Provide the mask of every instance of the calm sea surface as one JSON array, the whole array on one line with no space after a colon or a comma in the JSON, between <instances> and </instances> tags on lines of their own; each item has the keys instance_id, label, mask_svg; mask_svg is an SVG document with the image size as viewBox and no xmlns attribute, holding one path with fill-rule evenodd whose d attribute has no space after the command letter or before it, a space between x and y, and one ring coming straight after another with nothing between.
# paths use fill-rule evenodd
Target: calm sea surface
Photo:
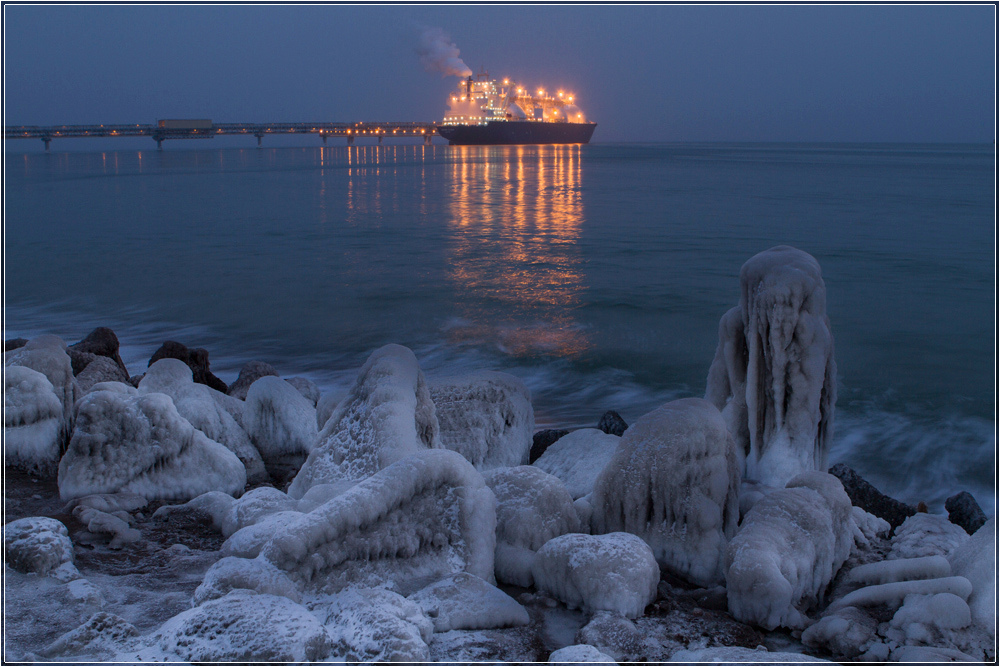
<instances>
[{"instance_id":1,"label":"calm sea surface","mask_svg":"<svg viewBox=\"0 0 1000 667\"><path fill-rule=\"evenodd\" d=\"M630 422L669 399L703 394L721 315L738 301L739 267L753 254L781 243L813 253L823 268L840 374L833 462L845 461L889 493L935 506L960 489L970 489L991 516L995 502L995 219L993 147L958 145L595 145L579 147L487 147L403 146L5 154L5 338L52 332L73 343L99 324L116 329L131 372L140 373L152 352L167 338L210 350L213 371L229 383L250 358L270 362L284 375L306 375L331 392L344 389L372 349L393 341L411 347L430 378L488 368L517 374L531 388L539 427L593 426L604 410L616 409Z\"/></svg>"}]
</instances>

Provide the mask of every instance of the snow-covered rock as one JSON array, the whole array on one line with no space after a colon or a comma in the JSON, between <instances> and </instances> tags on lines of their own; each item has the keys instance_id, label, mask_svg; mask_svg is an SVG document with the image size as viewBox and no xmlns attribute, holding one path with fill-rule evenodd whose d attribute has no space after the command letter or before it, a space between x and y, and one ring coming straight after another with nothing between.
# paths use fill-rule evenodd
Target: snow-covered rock
<instances>
[{"instance_id":1,"label":"snow-covered rock","mask_svg":"<svg viewBox=\"0 0 1000 667\"><path fill-rule=\"evenodd\" d=\"M533 582L531 570L536 551L552 538L568 533L580 532L581 524L571 496L559 479L533 466L520 466L512 468L497 469L487 473L485 480L496 496L496 538L495 569L497 580L529 588Z\"/></svg>"},{"instance_id":2,"label":"snow-covered rock","mask_svg":"<svg viewBox=\"0 0 1000 667\"><path fill-rule=\"evenodd\" d=\"M640 616L647 605L655 599L660 575L659 567L649 546L637 536L625 533L612 533L601 535L589 535L576 533L561 536L550 540L538 550L532 568L535 585L539 591L552 595L572 608L578 608L588 612L600 610L614 611L630 618Z\"/></svg>"},{"instance_id":3,"label":"snow-covered rock","mask_svg":"<svg viewBox=\"0 0 1000 667\"><path fill-rule=\"evenodd\" d=\"M296 509L301 512L309 512L353 487L358 482L355 480L344 480L334 483L314 485L298 501Z\"/></svg>"},{"instance_id":4,"label":"snow-covered rock","mask_svg":"<svg viewBox=\"0 0 1000 667\"><path fill-rule=\"evenodd\" d=\"M321 396L316 405L317 429L318 427L321 431L343 398L343 394L339 392L331 392Z\"/></svg>"},{"instance_id":5,"label":"snow-covered rock","mask_svg":"<svg viewBox=\"0 0 1000 667\"><path fill-rule=\"evenodd\" d=\"M931 579L951 576L952 572L948 560L941 556L925 557L879 561L857 566L848 573L845 582L863 586L921 579Z\"/></svg>"},{"instance_id":6,"label":"snow-covered rock","mask_svg":"<svg viewBox=\"0 0 1000 667\"><path fill-rule=\"evenodd\" d=\"M575 500L592 492L597 478L614 454L621 438L592 428L586 428L574 431L564 436L547 448L544 453L532 464L546 472L559 478Z\"/></svg>"},{"instance_id":7,"label":"snow-covered rock","mask_svg":"<svg viewBox=\"0 0 1000 667\"><path fill-rule=\"evenodd\" d=\"M18 572L46 575L65 564L72 564L74 560L73 548L66 525L57 520L46 517L27 517L6 524L3 529L5 561Z\"/></svg>"},{"instance_id":8,"label":"snow-covered rock","mask_svg":"<svg viewBox=\"0 0 1000 667\"><path fill-rule=\"evenodd\" d=\"M574 644L576 645L567 646L552 652L548 659L548 663L573 664L593 663L610 664L617 664L613 657L599 651L595 647L585 644Z\"/></svg>"},{"instance_id":9,"label":"snow-covered rock","mask_svg":"<svg viewBox=\"0 0 1000 667\"><path fill-rule=\"evenodd\" d=\"M801 474L789 481L788 488L777 490L757 502L747 515L735 537L730 541L725 558L726 585L730 612L738 620L759 625L769 630L779 626L795 629L804 628L809 622L804 612L821 600L823 593L849 555L853 539L850 501L836 478L826 473L810 472Z\"/></svg>"},{"instance_id":10,"label":"snow-covered rock","mask_svg":"<svg viewBox=\"0 0 1000 667\"><path fill-rule=\"evenodd\" d=\"M391 591L380 589L348 589L313 607L315 613L325 613L325 624L332 641L333 655L350 662L395 662L416 663L430 661L428 643L433 632L433 626L423 613L419 605Z\"/></svg>"},{"instance_id":11,"label":"snow-covered rock","mask_svg":"<svg viewBox=\"0 0 1000 667\"><path fill-rule=\"evenodd\" d=\"M139 635L138 630L130 623L118 615L102 611L94 614L85 622L76 628L65 633L40 652L43 657L52 658L62 656L71 656L78 658L83 655L115 656L134 638Z\"/></svg>"},{"instance_id":12,"label":"snow-covered rock","mask_svg":"<svg viewBox=\"0 0 1000 667\"><path fill-rule=\"evenodd\" d=\"M297 509L298 502L279 490L272 487L259 487L249 491L233 502L228 514L222 521L221 531L224 537L228 538L240 529L254 525L266 516L279 512L293 511Z\"/></svg>"},{"instance_id":13,"label":"snow-covered rock","mask_svg":"<svg viewBox=\"0 0 1000 667\"><path fill-rule=\"evenodd\" d=\"M593 533L622 531L640 536L650 545L660 565L695 584L709 586L723 581L722 562L727 542L735 532L739 516L738 490L740 470L733 440L719 411L706 400L690 398L670 402L642 417L627 429L611 460L597 478L591 500L593 511L591 526Z\"/></svg>"},{"instance_id":14,"label":"snow-covered rock","mask_svg":"<svg viewBox=\"0 0 1000 667\"><path fill-rule=\"evenodd\" d=\"M718 347L707 380L706 397L721 411L741 450L746 453L745 476L778 488L801 471L825 470L825 459L831 441L836 397L836 369L833 338L826 310L826 293L819 263L809 254L789 246L777 246L752 257L743 265L740 275L740 304L726 313L720 320Z\"/></svg>"},{"instance_id":15,"label":"snow-covered rock","mask_svg":"<svg viewBox=\"0 0 1000 667\"><path fill-rule=\"evenodd\" d=\"M141 538L141 534L138 530L131 528L128 514L120 511L114 514L82 505L73 510L73 516L84 525L91 534L105 534L111 536L109 547L113 549L119 549L128 544L138 542Z\"/></svg>"},{"instance_id":16,"label":"snow-covered rock","mask_svg":"<svg viewBox=\"0 0 1000 667\"><path fill-rule=\"evenodd\" d=\"M289 456L306 456L316 445L318 433L314 406L297 389L282 379L271 376L260 377L250 386L245 398L246 427L251 439L267 464Z\"/></svg>"},{"instance_id":17,"label":"snow-covered rock","mask_svg":"<svg viewBox=\"0 0 1000 667\"><path fill-rule=\"evenodd\" d=\"M52 385L45 375L28 367L18 366L9 366L4 369L4 465L47 476L56 473L61 452L64 423L63 406Z\"/></svg>"},{"instance_id":18,"label":"snow-covered rock","mask_svg":"<svg viewBox=\"0 0 1000 667\"><path fill-rule=\"evenodd\" d=\"M907 595L903 604L895 613L885 634L887 638L900 644L955 647L955 631L968 627L972 622L971 613L968 605L964 599L951 593L939 593L931 595Z\"/></svg>"},{"instance_id":19,"label":"snow-covered rock","mask_svg":"<svg viewBox=\"0 0 1000 667\"><path fill-rule=\"evenodd\" d=\"M226 522L230 520L230 516L235 500L230 494L217 491L210 491L199 495L185 503L178 505L165 505L156 510L153 515L154 519L167 521L176 516L183 517L209 523L212 527L221 532Z\"/></svg>"},{"instance_id":20,"label":"snow-covered rock","mask_svg":"<svg viewBox=\"0 0 1000 667\"><path fill-rule=\"evenodd\" d=\"M301 377L292 377L285 380L293 387L315 408L317 407L321 394L319 387L312 381L307 378Z\"/></svg>"},{"instance_id":21,"label":"snow-covered rock","mask_svg":"<svg viewBox=\"0 0 1000 667\"><path fill-rule=\"evenodd\" d=\"M527 464L534 426L534 415L529 391L520 379L502 372L482 371L467 376L438 380L429 387L439 423L441 446L461 454L480 470Z\"/></svg>"},{"instance_id":22,"label":"snow-covered rock","mask_svg":"<svg viewBox=\"0 0 1000 667\"><path fill-rule=\"evenodd\" d=\"M746 663L759 664L782 663L830 663L830 661L800 653L772 651L766 650L762 645L755 649L740 647L718 647L684 650L676 652L671 658L670 662L693 664L698 663L712 663L733 664Z\"/></svg>"},{"instance_id":23,"label":"snow-covered rock","mask_svg":"<svg viewBox=\"0 0 1000 667\"><path fill-rule=\"evenodd\" d=\"M997 573L996 554L996 527L995 518L991 518L972 535L970 539L953 551L948 557L954 574L968 579L974 587L967 601L974 621L987 632L990 638L996 640L996 577Z\"/></svg>"},{"instance_id":24,"label":"snow-covered rock","mask_svg":"<svg viewBox=\"0 0 1000 667\"><path fill-rule=\"evenodd\" d=\"M827 609L829 613L849 606L860 607L872 607L883 606L893 610L898 609L909 595L936 595L942 593L948 593L958 596L964 600L968 599L972 591L972 584L964 577L953 576L940 578L909 580L866 586L833 601Z\"/></svg>"},{"instance_id":25,"label":"snow-covered rock","mask_svg":"<svg viewBox=\"0 0 1000 667\"><path fill-rule=\"evenodd\" d=\"M254 524L241 528L228 537L219 550L221 556L232 556L249 559L256 558L275 534L285 526L301 518L302 513L295 511L281 511L261 517Z\"/></svg>"},{"instance_id":26,"label":"snow-covered rock","mask_svg":"<svg viewBox=\"0 0 1000 667\"><path fill-rule=\"evenodd\" d=\"M435 632L446 632L452 630L469 630L507 627L527 624L530 618L524 607L504 592L480 578L466 572L461 572L441 580L410 595L408 599L418 604L426 616L432 620Z\"/></svg>"},{"instance_id":27,"label":"snow-covered rock","mask_svg":"<svg viewBox=\"0 0 1000 667\"><path fill-rule=\"evenodd\" d=\"M829 651L836 659L851 659L863 655L880 639L877 633L878 624L875 618L862 609L848 605L825 615L818 621L804 630L801 636L802 643L809 648Z\"/></svg>"},{"instance_id":28,"label":"snow-covered rock","mask_svg":"<svg viewBox=\"0 0 1000 667\"><path fill-rule=\"evenodd\" d=\"M52 386L54 393L59 400L62 407L63 427L61 437L65 438L71 432L74 405L79 393L79 389L73 374L72 365L65 343L57 336L45 334L30 340L22 347L4 354L4 364L6 368L17 366L29 368L45 375Z\"/></svg>"},{"instance_id":29,"label":"snow-covered rock","mask_svg":"<svg viewBox=\"0 0 1000 667\"><path fill-rule=\"evenodd\" d=\"M398 345L387 345L375 351L361 368L357 381L335 410L320 433L317 444L288 489L289 496L300 498L313 485L349 480L360 480L404 457L426 449L440 447L438 421L425 378L411 350Z\"/></svg>"},{"instance_id":30,"label":"snow-covered rock","mask_svg":"<svg viewBox=\"0 0 1000 667\"><path fill-rule=\"evenodd\" d=\"M59 465L58 482L61 497L65 499L97 493L131 492L152 499L189 499L213 489L233 494L242 490L246 482L245 466L238 458L222 445L210 439L179 415L169 395L153 393L135 396L109 391L97 391L85 395L78 404L76 426L67 451Z\"/></svg>"},{"instance_id":31,"label":"snow-covered rock","mask_svg":"<svg viewBox=\"0 0 1000 667\"><path fill-rule=\"evenodd\" d=\"M260 553L302 586L334 592L352 583L366 586L391 585L404 594L416 591L432 582L459 571L467 571L489 581L493 579L493 557L496 525L495 500L478 471L460 455L447 450L425 450L393 463L324 504L281 525Z\"/></svg>"},{"instance_id":32,"label":"snow-covered rock","mask_svg":"<svg viewBox=\"0 0 1000 667\"><path fill-rule=\"evenodd\" d=\"M127 373L110 358L97 355L76 378L80 395L88 392L95 384L105 382L119 382L126 383L129 379Z\"/></svg>"},{"instance_id":33,"label":"snow-covered rock","mask_svg":"<svg viewBox=\"0 0 1000 667\"><path fill-rule=\"evenodd\" d=\"M279 376L278 372L272 365L265 362L257 361L249 361L240 370L238 377L234 383L228 387L227 394L232 397L242 400L246 399L247 393L250 387L257 379L267 376Z\"/></svg>"},{"instance_id":34,"label":"snow-covered rock","mask_svg":"<svg viewBox=\"0 0 1000 667\"><path fill-rule=\"evenodd\" d=\"M205 575L202 583L196 590L193 597L194 604L199 605L208 600L223 597L233 590L246 589L260 593L286 597L294 602L301 602L301 596L294 584L285 574L263 559L257 558L251 559L232 557L224 557L211 566Z\"/></svg>"},{"instance_id":35,"label":"snow-covered rock","mask_svg":"<svg viewBox=\"0 0 1000 667\"><path fill-rule=\"evenodd\" d=\"M952 523L944 516L924 513L918 513L906 519L896 530L891 540L892 548L887 558L913 558L938 555L947 556L968 541L969 535L959 526Z\"/></svg>"},{"instance_id":36,"label":"snow-covered rock","mask_svg":"<svg viewBox=\"0 0 1000 667\"><path fill-rule=\"evenodd\" d=\"M248 435L231 414L222 407L213 394L224 395L204 384L194 382L192 371L187 364L175 358L165 358L157 361L150 366L138 386L139 395L155 393L164 394L171 398L178 413L194 427L203 433L210 439L223 445L239 458L245 468L247 479L250 483L260 483L268 478L261 455L253 445Z\"/></svg>"}]
</instances>

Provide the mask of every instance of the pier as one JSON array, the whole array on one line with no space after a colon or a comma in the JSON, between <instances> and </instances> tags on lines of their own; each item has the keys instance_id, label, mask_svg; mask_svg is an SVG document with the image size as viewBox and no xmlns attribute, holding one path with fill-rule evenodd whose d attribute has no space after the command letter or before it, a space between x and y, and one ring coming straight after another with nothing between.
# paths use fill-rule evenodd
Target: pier
<instances>
[{"instance_id":1,"label":"pier","mask_svg":"<svg viewBox=\"0 0 1000 667\"><path fill-rule=\"evenodd\" d=\"M161 120L154 124L31 126L4 126L4 139L40 139L48 150L52 140L60 138L115 137L149 137L156 141L158 149L162 150L162 142L171 139L209 139L216 136L231 135L244 135L256 137L259 148L265 136L289 134L314 134L319 136L325 145L329 137L346 138L347 144L352 145L357 137L376 138L380 144L385 137L396 138L409 138L422 137L425 144L429 144L436 133L436 124L432 122L361 122L347 123L341 122L239 123L213 123L209 120Z\"/></svg>"}]
</instances>

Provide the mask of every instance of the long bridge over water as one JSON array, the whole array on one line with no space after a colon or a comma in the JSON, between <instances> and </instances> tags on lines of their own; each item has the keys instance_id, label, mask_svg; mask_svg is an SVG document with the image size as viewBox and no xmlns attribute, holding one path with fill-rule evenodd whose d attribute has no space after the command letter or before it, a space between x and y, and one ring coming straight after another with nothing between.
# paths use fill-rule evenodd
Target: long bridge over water
<instances>
[{"instance_id":1,"label":"long bridge over water","mask_svg":"<svg viewBox=\"0 0 1000 667\"><path fill-rule=\"evenodd\" d=\"M425 143L429 144L436 133L436 124L431 122L365 122L345 123L341 122L289 123L213 123L209 120L191 120L187 121L159 121L154 124L31 126L4 126L4 139L41 139L48 151L51 140L59 138L114 137L151 137L162 151L162 142L169 139L204 139L225 135L246 135L256 137L258 148L262 145L263 137L270 135L301 134L317 134L325 145L328 137L345 137L350 146L357 137L377 138L380 144L385 137L406 138L422 137Z\"/></svg>"}]
</instances>

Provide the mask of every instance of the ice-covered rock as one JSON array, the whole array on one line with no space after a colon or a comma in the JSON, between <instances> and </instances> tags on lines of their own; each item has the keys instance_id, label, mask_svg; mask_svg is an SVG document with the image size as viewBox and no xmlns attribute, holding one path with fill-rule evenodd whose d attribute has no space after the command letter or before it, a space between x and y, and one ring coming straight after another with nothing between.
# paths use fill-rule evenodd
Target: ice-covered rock
<instances>
[{"instance_id":1,"label":"ice-covered rock","mask_svg":"<svg viewBox=\"0 0 1000 667\"><path fill-rule=\"evenodd\" d=\"M199 605L208 600L223 597L233 590L246 589L260 593L286 597L294 602L301 602L301 596L294 584L285 574L263 559L257 558L251 559L232 557L224 557L211 566L205 575L202 583L196 590L193 597L194 605Z\"/></svg>"},{"instance_id":2,"label":"ice-covered rock","mask_svg":"<svg viewBox=\"0 0 1000 667\"><path fill-rule=\"evenodd\" d=\"M698 663L711 663L734 664L746 663L755 664L786 663L830 663L831 661L800 653L773 651L768 651L762 645L755 649L739 647L718 647L684 650L676 652L671 658L670 662L693 664Z\"/></svg>"},{"instance_id":3,"label":"ice-covered rock","mask_svg":"<svg viewBox=\"0 0 1000 667\"><path fill-rule=\"evenodd\" d=\"M135 626L116 614L102 611L94 614L85 622L76 628L62 635L41 651L40 655L47 658L63 656L101 655L116 656L131 640L140 634Z\"/></svg>"},{"instance_id":4,"label":"ice-covered rock","mask_svg":"<svg viewBox=\"0 0 1000 667\"><path fill-rule=\"evenodd\" d=\"M963 528L968 533L972 535L987 521L987 517L973 496L968 491L963 491L948 498L945 502L945 507L950 521Z\"/></svg>"},{"instance_id":5,"label":"ice-covered rock","mask_svg":"<svg viewBox=\"0 0 1000 667\"><path fill-rule=\"evenodd\" d=\"M427 644L433 632L433 626L417 604L391 591L380 589L348 589L314 606L314 613L326 616L326 626L332 641L333 655L350 662L401 662L412 663L427 662L430 656Z\"/></svg>"},{"instance_id":6,"label":"ice-covered rock","mask_svg":"<svg viewBox=\"0 0 1000 667\"><path fill-rule=\"evenodd\" d=\"M343 394L338 392L337 393L331 392L321 396L316 405L317 429L318 427L321 431L343 398Z\"/></svg>"},{"instance_id":7,"label":"ice-covered rock","mask_svg":"<svg viewBox=\"0 0 1000 667\"><path fill-rule=\"evenodd\" d=\"M761 499L748 513L735 537L730 541L725 558L726 585L730 612L738 620L759 625L769 630L779 626L800 629L809 624L805 612L822 598L824 591L850 553L852 541L851 505L838 479L825 473L811 472L801 474L789 481L788 488L775 491Z\"/></svg>"},{"instance_id":8,"label":"ice-covered rock","mask_svg":"<svg viewBox=\"0 0 1000 667\"><path fill-rule=\"evenodd\" d=\"M313 382L307 378L301 377L292 377L285 380L293 387L315 408L317 407L321 394L319 387Z\"/></svg>"},{"instance_id":9,"label":"ice-covered rock","mask_svg":"<svg viewBox=\"0 0 1000 667\"><path fill-rule=\"evenodd\" d=\"M111 513L122 512L131 513L146 507L148 501L140 495L131 493L117 493L113 494L94 494L73 499L67 506L65 511L72 511L79 507L87 507L104 512Z\"/></svg>"},{"instance_id":10,"label":"ice-covered rock","mask_svg":"<svg viewBox=\"0 0 1000 667\"><path fill-rule=\"evenodd\" d=\"M52 385L45 375L28 367L18 366L8 366L4 370L4 465L47 476L56 472L62 451L62 438L64 426L63 406Z\"/></svg>"},{"instance_id":11,"label":"ice-covered rock","mask_svg":"<svg viewBox=\"0 0 1000 667\"><path fill-rule=\"evenodd\" d=\"M345 480L340 482L325 484L321 484L311 487L298 501L296 509L301 512L309 512L353 487L358 482L354 480Z\"/></svg>"},{"instance_id":12,"label":"ice-covered rock","mask_svg":"<svg viewBox=\"0 0 1000 667\"><path fill-rule=\"evenodd\" d=\"M660 565L695 584L709 586L723 581L722 562L727 542L735 532L739 515L738 495L740 471L734 442L719 411L707 400L690 398L670 402L642 417L628 428L613 455L596 480L591 501L594 510L591 520L592 533L623 531L640 536L650 545Z\"/></svg>"},{"instance_id":13,"label":"ice-covered rock","mask_svg":"<svg viewBox=\"0 0 1000 667\"><path fill-rule=\"evenodd\" d=\"M524 607L497 587L472 574L461 572L436 582L410 595L408 599L418 604L426 616L432 620L435 632L446 632L450 630L469 630L515 626L527 624L530 618Z\"/></svg>"},{"instance_id":14,"label":"ice-covered rock","mask_svg":"<svg viewBox=\"0 0 1000 667\"><path fill-rule=\"evenodd\" d=\"M103 356L95 356L94 360L89 363L76 377L80 393L87 393L95 384L103 382L118 382L127 383L129 378L128 374L111 359Z\"/></svg>"},{"instance_id":15,"label":"ice-covered rock","mask_svg":"<svg viewBox=\"0 0 1000 667\"><path fill-rule=\"evenodd\" d=\"M245 468L238 458L222 445L211 440L179 415L169 396L155 393L133 396L110 391L98 391L87 394L78 404L76 426L67 451L59 465L58 483L61 497L67 499L97 493L131 492L152 499L189 499L213 489L232 494L242 490L246 482Z\"/></svg>"},{"instance_id":16,"label":"ice-covered rock","mask_svg":"<svg viewBox=\"0 0 1000 667\"><path fill-rule=\"evenodd\" d=\"M264 547L278 531L288 524L297 520L302 516L302 512L292 511L281 511L261 517L254 524L241 528L228 537L219 550L221 556L232 556L249 559L256 558Z\"/></svg>"},{"instance_id":17,"label":"ice-covered rock","mask_svg":"<svg viewBox=\"0 0 1000 667\"><path fill-rule=\"evenodd\" d=\"M251 385L258 379L262 377L271 376L278 377L279 373L272 365L265 362L257 361L249 361L240 370L239 374L235 382L228 387L227 395L244 400Z\"/></svg>"},{"instance_id":18,"label":"ice-covered rock","mask_svg":"<svg viewBox=\"0 0 1000 667\"><path fill-rule=\"evenodd\" d=\"M496 496L496 536L495 569L497 580L529 588L532 583L531 567L537 550L552 538L568 533L575 533L581 531L581 524L571 496L559 479L533 466L520 466L512 468L497 469L487 473L485 480Z\"/></svg>"},{"instance_id":19,"label":"ice-covered rock","mask_svg":"<svg viewBox=\"0 0 1000 667\"><path fill-rule=\"evenodd\" d=\"M968 599L973 620L995 640L996 634L996 577L997 573L996 550L996 527L995 518L991 518L972 535L970 539L953 551L948 557L953 573L970 581L974 587Z\"/></svg>"},{"instance_id":20,"label":"ice-covered rock","mask_svg":"<svg viewBox=\"0 0 1000 667\"><path fill-rule=\"evenodd\" d=\"M975 657L955 649L927 646L911 646L907 645L898 647L892 650L890 655L881 660L907 664L918 664L923 663L940 664L954 662L983 662Z\"/></svg>"},{"instance_id":21,"label":"ice-covered rock","mask_svg":"<svg viewBox=\"0 0 1000 667\"><path fill-rule=\"evenodd\" d=\"M707 380L706 396L722 413L742 452L746 452L745 475L750 478L778 488L801 471L826 470L826 455L831 441L837 388L833 338L826 310L826 293L819 263L809 254L789 246L777 246L752 257L743 266L740 274L741 302L722 317L719 328L719 343Z\"/></svg>"},{"instance_id":22,"label":"ice-covered rock","mask_svg":"<svg viewBox=\"0 0 1000 667\"><path fill-rule=\"evenodd\" d=\"M247 479L252 485L267 480L268 476L261 455L251 442L250 437L233 417L212 395L220 393L204 384L195 383L191 370L184 362L173 358L163 358L149 367L138 387L139 394L161 393L170 396L178 413L210 439L223 445L239 458L245 467Z\"/></svg>"},{"instance_id":23,"label":"ice-covered rock","mask_svg":"<svg viewBox=\"0 0 1000 667\"><path fill-rule=\"evenodd\" d=\"M931 595L907 595L903 604L895 613L885 634L887 638L900 644L923 645L941 645L953 647L955 643L954 631L964 629L972 623L970 608L964 599L951 593L939 593Z\"/></svg>"},{"instance_id":24,"label":"ice-covered rock","mask_svg":"<svg viewBox=\"0 0 1000 667\"><path fill-rule=\"evenodd\" d=\"M128 514L121 511L114 514L82 505L73 510L73 516L84 525L91 534L105 534L111 536L109 547L117 550L128 544L138 542L141 538L141 532L131 527L127 518Z\"/></svg>"},{"instance_id":25,"label":"ice-covered rock","mask_svg":"<svg viewBox=\"0 0 1000 667\"><path fill-rule=\"evenodd\" d=\"M86 354L91 354L111 360L122 372L128 379L128 371L119 353L120 343L114 331L107 327L97 327L82 340L69 346L68 351Z\"/></svg>"},{"instance_id":26,"label":"ice-covered rock","mask_svg":"<svg viewBox=\"0 0 1000 667\"><path fill-rule=\"evenodd\" d=\"M637 536L625 533L612 533L601 535L577 534L559 536L550 540L538 550L532 568L535 585L539 591L550 594L573 608L579 608L587 612L601 610L614 611L631 618L640 616L647 605L655 599L660 572L657 562L649 546Z\"/></svg>"},{"instance_id":27,"label":"ice-covered rock","mask_svg":"<svg viewBox=\"0 0 1000 667\"><path fill-rule=\"evenodd\" d=\"M243 495L232 504L227 516L223 518L221 527L223 536L228 538L237 531L245 527L254 525L266 516L279 512L293 511L297 509L298 502L279 490L272 487L259 487L249 491Z\"/></svg>"},{"instance_id":28,"label":"ice-covered rock","mask_svg":"<svg viewBox=\"0 0 1000 667\"><path fill-rule=\"evenodd\" d=\"M319 435L318 442L288 489L289 496L300 498L311 487L317 484L362 479L404 457L426 449L440 447L438 419L424 377L411 350L398 345L387 345L375 351L361 368L357 381L333 413Z\"/></svg>"},{"instance_id":29,"label":"ice-covered rock","mask_svg":"<svg viewBox=\"0 0 1000 667\"><path fill-rule=\"evenodd\" d=\"M904 522L907 518L917 513L915 508L883 494L875 487L843 463L837 463L829 469L829 473L837 477L841 482L853 505L862 509L867 512L888 522L892 528L896 528Z\"/></svg>"},{"instance_id":30,"label":"ice-covered rock","mask_svg":"<svg viewBox=\"0 0 1000 667\"><path fill-rule=\"evenodd\" d=\"M563 429L546 429L534 433L532 437L532 444L529 453L529 458L528 463L532 464L543 455L547 448L571 431Z\"/></svg>"},{"instance_id":31,"label":"ice-covered rock","mask_svg":"<svg viewBox=\"0 0 1000 667\"><path fill-rule=\"evenodd\" d=\"M941 556L930 556L926 557L879 561L857 566L850 571L845 579L847 583L864 586L920 579L931 579L951 576L952 572L948 560Z\"/></svg>"},{"instance_id":32,"label":"ice-covered rock","mask_svg":"<svg viewBox=\"0 0 1000 667\"><path fill-rule=\"evenodd\" d=\"M595 647L585 644L576 644L570 646L564 647L551 653L548 660L549 663L570 664L598 663L605 664L617 664L613 657L599 651Z\"/></svg>"},{"instance_id":33,"label":"ice-covered rock","mask_svg":"<svg viewBox=\"0 0 1000 667\"><path fill-rule=\"evenodd\" d=\"M833 601L826 610L831 613L845 607L869 607L884 606L893 610L899 608L908 595L934 595L942 593L949 593L967 600L972 592L972 584L962 576L953 576L940 578L909 580L866 586Z\"/></svg>"},{"instance_id":34,"label":"ice-covered rock","mask_svg":"<svg viewBox=\"0 0 1000 667\"><path fill-rule=\"evenodd\" d=\"M235 500L230 494L216 491L210 491L199 495L187 502L179 505L165 505L157 509L152 518L166 521L178 516L207 523L217 530L222 531L224 526L229 519Z\"/></svg>"},{"instance_id":35,"label":"ice-covered rock","mask_svg":"<svg viewBox=\"0 0 1000 667\"><path fill-rule=\"evenodd\" d=\"M430 394L434 403L439 424L441 445L461 454L480 470L527 464L534 426L534 415L529 391L520 379L502 372L482 371L466 376L439 380L430 385Z\"/></svg>"},{"instance_id":36,"label":"ice-covered rock","mask_svg":"<svg viewBox=\"0 0 1000 667\"><path fill-rule=\"evenodd\" d=\"M801 636L802 644L812 649L829 651L836 659L853 659L866 653L879 639L877 632L878 622L864 610L853 606L847 606L825 615L818 621L804 630Z\"/></svg>"},{"instance_id":37,"label":"ice-covered rock","mask_svg":"<svg viewBox=\"0 0 1000 667\"><path fill-rule=\"evenodd\" d=\"M315 447L318 436L316 425L315 408L289 383L277 377L267 376L260 378L251 385L246 395L246 427L252 441L268 465L289 456L305 457Z\"/></svg>"},{"instance_id":38,"label":"ice-covered rock","mask_svg":"<svg viewBox=\"0 0 1000 667\"><path fill-rule=\"evenodd\" d=\"M148 362L148 367L164 358L170 358L177 359L187 364L193 373L194 382L206 385L224 394L228 391L227 385L210 371L209 354L205 348L189 348L183 344L175 341L167 341L155 351Z\"/></svg>"},{"instance_id":39,"label":"ice-covered rock","mask_svg":"<svg viewBox=\"0 0 1000 667\"><path fill-rule=\"evenodd\" d=\"M3 529L5 561L18 572L46 575L65 564L72 564L74 560L73 548L66 526L59 521L46 517L27 517L5 524Z\"/></svg>"},{"instance_id":40,"label":"ice-covered rock","mask_svg":"<svg viewBox=\"0 0 1000 667\"><path fill-rule=\"evenodd\" d=\"M59 337L46 334L29 340L24 346L13 351L4 354L4 367L19 366L29 368L46 376L62 406L64 437L68 434L72 426L73 409L78 393L78 387L72 371L72 364L66 352L66 345Z\"/></svg>"},{"instance_id":41,"label":"ice-covered rock","mask_svg":"<svg viewBox=\"0 0 1000 667\"><path fill-rule=\"evenodd\" d=\"M969 535L960 527L952 523L944 516L922 513L918 513L905 520L896 530L891 540L892 548L887 558L913 558L937 555L947 556L969 539Z\"/></svg>"},{"instance_id":42,"label":"ice-covered rock","mask_svg":"<svg viewBox=\"0 0 1000 667\"><path fill-rule=\"evenodd\" d=\"M608 434L597 429L586 428L573 431L552 444L533 464L544 471L559 478L575 500L592 492L597 477L611 459L621 439L615 435Z\"/></svg>"},{"instance_id":43,"label":"ice-covered rock","mask_svg":"<svg viewBox=\"0 0 1000 667\"><path fill-rule=\"evenodd\" d=\"M329 656L331 645L330 638L318 619L305 608L284 597L258 593L239 588L221 598L211 600L171 618L153 636L154 646L167 660L190 662L290 662L319 661ZM152 657L139 652L140 659Z\"/></svg>"},{"instance_id":44,"label":"ice-covered rock","mask_svg":"<svg viewBox=\"0 0 1000 667\"><path fill-rule=\"evenodd\" d=\"M495 500L478 471L459 454L446 450L425 450L395 462L319 507L278 527L261 554L294 580L310 588L335 592L350 584L370 586L391 585L403 594L413 592L440 578L464 570L489 581L493 579L493 557L496 523Z\"/></svg>"},{"instance_id":45,"label":"ice-covered rock","mask_svg":"<svg viewBox=\"0 0 1000 667\"><path fill-rule=\"evenodd\" d=\"M892 529L891 525L883 519L867 512L859 507L853 506L851 510L854 524L857 529L855 533L855 541L858 546L868 548L881 540L887 539Z\"/></svg>"}]
</instances>

